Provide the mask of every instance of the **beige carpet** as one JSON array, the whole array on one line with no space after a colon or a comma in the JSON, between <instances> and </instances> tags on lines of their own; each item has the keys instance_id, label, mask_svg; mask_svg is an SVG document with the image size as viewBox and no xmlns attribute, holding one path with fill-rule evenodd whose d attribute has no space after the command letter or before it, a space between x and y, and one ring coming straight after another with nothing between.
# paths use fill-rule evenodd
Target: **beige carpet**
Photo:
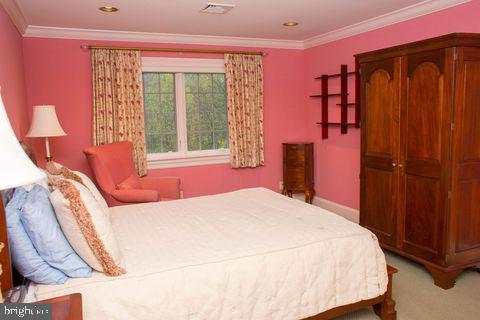
<instances>
[{"instance_id":1,"label":"beige carpet","mask_svg":"<svg viewBox=\"0 0 480 320\"><path fill-rule=\"evenodd\" d=\"M460 275L457 280L454 288L448 290L444 290L434 285L432 277L424 267L401 257L390 253L386 253L387 260L389 264L397 268L400 271L394 275L394 284L393 295L396 302L397 320L469 320L480 319L480 274L475 270L467 270ZM370 308L335 319L339 320L374 320L379 319Z\"/></svg>"}]
</instances>

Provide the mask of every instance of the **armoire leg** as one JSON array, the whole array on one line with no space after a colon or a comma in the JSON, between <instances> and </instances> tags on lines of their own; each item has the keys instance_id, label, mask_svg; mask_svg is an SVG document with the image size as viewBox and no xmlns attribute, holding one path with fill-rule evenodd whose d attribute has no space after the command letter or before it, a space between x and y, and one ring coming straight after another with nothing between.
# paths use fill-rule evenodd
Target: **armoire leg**
<instances>
[{"instance_id":1,"label":"armoire leg","mask_svg":"<svg viewBox=\"0 0 480 320\"><path fill-rule=\"evenodd\" d=\"M392 297L392 288L393 274L399 271L391 266L387 266L388 276L388 282L387 291L385 294L385 300L382 302L372 306L375 313L379 316L381 320L397 320L397 313L395 309L396 304Z\"/></svg>"},{"instance_id":2,"label":"armoire leg","mask_svg":"<svg viewBox=\"0 0 480 320\"><path fill-rule=\"evenodd\" d=\"M434 279L434 283L439 287L446 290L454 287L456 278L462 273L464 269L460 269L451 271L444 271L431 266L425 266L429 271Z\"/></svg>"}]
</instances>

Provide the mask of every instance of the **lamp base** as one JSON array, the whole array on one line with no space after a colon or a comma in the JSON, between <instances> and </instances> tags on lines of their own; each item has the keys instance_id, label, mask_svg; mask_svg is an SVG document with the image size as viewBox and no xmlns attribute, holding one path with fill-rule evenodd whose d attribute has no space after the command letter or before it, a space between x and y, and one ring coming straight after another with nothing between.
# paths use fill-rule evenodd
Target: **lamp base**
<instances>
[{"instance_id":1,"label":"lamp base","mask_svg":"<svg viewBox=\"0 0 480 320\"><path fill-rule=\"evenodd\" d=\"M47 162L49 162L53 160L53 157L49 156L47 156L46 159Z\"/></svg>"}]
</instances>

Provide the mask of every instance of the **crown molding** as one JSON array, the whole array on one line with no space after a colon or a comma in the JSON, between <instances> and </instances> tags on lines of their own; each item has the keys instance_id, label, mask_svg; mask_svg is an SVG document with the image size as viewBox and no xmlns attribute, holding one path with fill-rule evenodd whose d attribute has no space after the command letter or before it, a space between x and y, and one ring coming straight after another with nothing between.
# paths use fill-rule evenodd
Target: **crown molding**
<instances>
[{"instance_id":1,"label":"crown molding","mask_svg":"<svg viewBox=\"0 0 480 320\"><path fill-rule=\"evenodd\" d=\"M411 19L425 15L471 1L472 0L427 0L395 11L348 26L329 32L309 38L303 41L304 48L306 49L331 42L366 32Z\"/></svg>"},{"instance_id":2,"label":"crown molding","mask_svg":"<svg viewBox=\"0 0 480 320\"><path fill-rule=\"evenodd\" d=\"M303 40L292 40L234 37L222 36L196 35L122 31L53 27L27 25L24 16L14 0L0 0L21 33L26 37L71 39L88 40L121 41L160 43L185 44L250 47L292 49L302 50L356 35L397 23L425 15L471 1L472 0L428 0L370 19Z\"/></svg>"},{"instance_id":3,"label":"crown molding","mask_svg":"<svg viewBox=\"0 0 480 320\"><path fill-rule=\"evenodd\" d=\"M25 18L21 10L17 4L15 0L0 0L0 3L3 7L20 33L20 34L24 34L25 31L27 27L28 26Z\"/></svg>"},{"instance_id":4,"label":"crown molding","mask_svg":"<svg viewBox=\"0 0 480 320\"><path fill-rule=\"evenodd\" d=\"M126 31L103 30L68 28L37 26L28 26L24 33L24 37L56 38L65 39L97 40L114 41L125 41L140 42L163 43L186 44L211 45L228 46L255 47L270 48L293 49L303 49L303 41L296 40L269 39L218 36L175 34L134 32Z\"/></svg>"}]
</instances>

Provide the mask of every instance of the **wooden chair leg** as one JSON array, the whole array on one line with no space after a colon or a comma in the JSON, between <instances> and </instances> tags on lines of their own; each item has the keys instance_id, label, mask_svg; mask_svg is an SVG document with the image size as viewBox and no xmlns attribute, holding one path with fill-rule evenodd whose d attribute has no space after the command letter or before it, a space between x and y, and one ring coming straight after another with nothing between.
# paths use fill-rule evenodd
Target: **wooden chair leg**
<instances>
[{"instance_id":1,"label":"wooden chair leg","mask_svg":"<svg viewBox=\"0 0 480 320\"><path fill-rule=\"evenodd\" d=\"M388 283L384 301L375 305L373 305L373 309L375 313L379 316L381 320L397 320L397 314L395 308L396 303L392 298L392 286L393 274L399 271L391 266L387 266L388 278Z\"/></svg>"},{"instance_id":2,"label":"wooden chair leg","mask_svg":"<svg viewBox=\"0 0 480 320\"><path fill-rule=\"evenodd\" d=\"M431 266L425 266L427 269L431 274L434 279L434 283L439 287L446 290L451 288L454 287L456 278L462 273L464 269L455 270L451 271L444 271Z\"/></svg>"}]
</instances>

